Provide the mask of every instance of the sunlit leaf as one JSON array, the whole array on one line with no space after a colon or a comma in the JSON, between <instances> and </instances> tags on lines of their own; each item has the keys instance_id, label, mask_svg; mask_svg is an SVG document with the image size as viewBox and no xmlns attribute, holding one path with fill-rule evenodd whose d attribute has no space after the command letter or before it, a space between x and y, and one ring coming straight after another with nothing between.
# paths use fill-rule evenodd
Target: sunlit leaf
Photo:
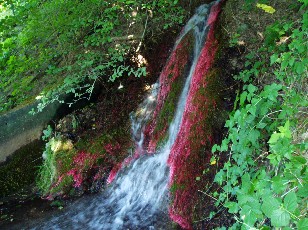
<instances>
[{"instance_id":1,"label":"sunlit leaf","mask_svg":"<svg viewBox=\"0 0 308 230\"><path fill-rule=\"evenodd\" d=\"M268 5L264 4L259 4L259 2L256 6L261 9L268 13L269 13L273 14L276 10L272 7Z\"/></svg>"}]
</instances>

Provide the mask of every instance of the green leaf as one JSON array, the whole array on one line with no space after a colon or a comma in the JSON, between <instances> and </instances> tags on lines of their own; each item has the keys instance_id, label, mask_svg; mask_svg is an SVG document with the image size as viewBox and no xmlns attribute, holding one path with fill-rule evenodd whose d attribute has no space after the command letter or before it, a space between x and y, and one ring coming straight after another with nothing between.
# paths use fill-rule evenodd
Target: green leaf
<instances>
[{"instance_id":1,"label":"green leaf","mask_svg":"<svg viewBox=\"0 0 308 230\"><path fill-rule=\"evenodd\" d=\"M256 146L258 142L258 138L260 137L260 132L258 130L254 129L250 131L247 137L247 139L251 142L253 146Z\"/></svg>"},{"instance_id":2,"label":"green leaf","mask_svg":"<svg viewBox=\"0 0 308 230\"><path fill-rule=\"evenodd\" d=\"M227 202L223 205L229 209L229 211L228 209L229 213L237 213L239 209L238 203L234 202Z\"/></svg>"},{"instance_id":3,"label":"green leaf","mask_svg":"<svg viewBox=\"0 0 308 230\"><path fill-rule=\"evenodd\" d=\"M303 186L299 186L297 194L298 196L303 198L308 197L308 183L304 183Z\"/></svg>"},{"instance_id":4,"label":"green leaf","mask_svg":"<svg viewBox=\"0 0 308 230\"><path fill-rule=\"evenodd\" d=\"M263 200L263 204L261 205L261 209L263 212L267 217L271 217L274 211L278 209L279 209L281 202L278 201L277 198L265 196L262 200Z\"/></svg>"},{"instance_id":5,"label":"green leaf","mask_svg":"<svg viewBox=\"0 0 308 230\"><path fill-rule=\"evenodd\" d=\"M216 182L220 185L222 185L223 181L224 182L225 177L225 173L222 169L217 173L216 173L215 177L214 182Z\"/></svg>"},{"instance_id":6,"label":"green leaf","mask_svg":"<svg viewBox=\"0 0 308 230\"><path fill-rule=\"evenodd\" d=\"M295 65L297 75L298 74L302 74L305 70L305 65L304 64L300 62L296 62Z\"/></svg>"},{"instance_id":7,"label":"green leaf","mask_svg":"<svg viewBox=\"0 0 308 230\"><path fill-rule=\"evenodd\" d=\"M270 144L275 144L281 136L281 134L276 132L274 132L271 136L268 142Z\"/></svg>"},{"instance_id":8,"label":"green leaf","mask_svg":"<svg viewBox=\"0 0 308 230\"><path fill-rule=\"evenodd\" d=\"M291 138L290 124L289 119L287 122L286 120L285 126L282 126L278 127L278 128L281 133L283 138L284 137Z\"/></svg>"},{"instance_id":9,"label":"green leaf","mask_svg":"<svg viewBox=\"0 0 308 230\"><path fill-rule=\"evenodd\" d=\"M254 116L256 116L256 113L257 107L253 105L253 106L250 107L248 111L250 113Z\"/></svg>"},{"instance_id":10,"label":"green leaf","mask_svg":"<svg viewBox=\"0 0 308 230\"><path fill-rule=\"evenodd\" d=\"M276 62L277 62L279 56L277 55L279 54L273 54L270 58L270 65L272 65Z\"/></svg>"},{"instance_id":11,"label":"green leaf","mask_svg":"<svg viewBox=\"0 0 308 230\"><path fill-rule=\"evenodd\" d=\"M276 176L272 178L272 188L275 192L279 194L280 193L281 193L285 190L286 186L285 186L281 177L280 176Z\"/></svg>"},{"instance_id":12,"label":"green leaf","mask_svg":"<svg viewBox=\"0 0 308 230\"><path fill-rule=\"evenodd\" d=\"M215 153L216 151L220 151L220 146L219 146L216 144L214 144L211 151L213 152L211 153Z\"/></svg>"},{"instance_id":13,"label":"green leaf","mask_svg":"<svg viewBox=\"0 0 308 230\"><path fill-rule=\"evenodd\" d=\"M245 91L240 95L240 106L243 106L246 99L248 93Z\"/></svg>"},{"instance_id":14,"label":"green leaf","mask_svg":"<svg viewBox=\"0 0 308 230\"><path fill-rule=\"evenodd\" d=\"M293 230L293 228L288 227L284 227L283 230Z\"/></svg>"},{"instance_id":15,"label":"green leaf","mask_svg":"<svg viewBox=\"0 0 308 230\"><path fill-rule=\"evenodd\" d=\"M265 128L267 124L262 122L260 123L258 123L256 127L259 129L261 129Z\"/></svg>"},{"instance_id":16,"label":"green leaf","mask_svg":"<svg viewBox=\"0 0 308 230\"><path fill-rule=\"evenodd\" d=\"M284 207L290 212L294 212L297 207L297 197L295 193L293 192L291 192L287 194L284 199Z\"/></svg>"},{"instance_id":17,"label":"green leaf","mask_svg":"<svg viewBox=\"0 0 308 230\"><path fill-rule=\"evenodd\" d=\"M255 212L256 210L252 208L252 207L248 205L244 205L241 211L240 212L241 218L244 222L245 223L249 225L250 226L254 226L254 225L257 220L259 215Z\"/></svg>"},{"instance_id":18,"label":"green leaf","mask_svg":"<svg viewBox=\"0 0 308 230\"><path fill-rule=\"evenodd\" d=\"M293 57L292 56L289 60L289 65L292 66L293 66L294 62L295 62L295 58Z\"/></svg>"},{"instance_id":19,"label":"green leaf","mask_svg":"<svg viewBox=\"0 0 308 230\"><path fill-rule=\"evenodd\" d=\"M257 89L257 87L251 84L249 84L248 87L249 94L250 92L251 94L255 92Z\"/></svg>"},{"instance_id":20,"label":"green leaf","mask_svg":"<svg viewBox=\"0 0 308 230\"><path fill-rule=\"evenodd\" d=\"M301 167L307 163L307 161L304 157L300 156L293 156L291 160L292 164L296 167Z\"/></svg>"},{"instance_id":21,"label":"green leaf","mask_svg":"<svg viewBox=\"0 0 308 230\"><path fill-rule=\"evenodd\" d=\"M297 224L297 226L298 230L307 230L308 228L308 218L304 218L304 219L299 220Z\"/></svg>"},{"instance_id":22,"label":"green leaf","mask_svg":"<svg viewBox=\"0 0 308 230\"><path fill-rule=\"evenodd\" d=\"M271 217L270 215L271 222L273 226L278 227L287 226L289 224L290 220L290 214L287 212L281 209L278 209L273 211Z\"/></svg>"},{"instance_id":23,"label":"green leaf","mask_svg":"<svg viewBox=\"0 0 308 230\"><path fill-rule=\"evenodd\" d=\"M220 151L227 151L228 149L229 140L228 139L224 139L222 142Z\"/></svg>"}]
</instances>

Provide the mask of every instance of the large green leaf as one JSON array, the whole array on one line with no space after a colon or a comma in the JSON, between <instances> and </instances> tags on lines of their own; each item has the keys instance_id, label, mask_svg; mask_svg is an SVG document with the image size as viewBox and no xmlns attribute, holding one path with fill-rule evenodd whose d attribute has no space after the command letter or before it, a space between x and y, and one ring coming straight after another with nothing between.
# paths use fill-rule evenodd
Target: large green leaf
<instances>
[{"instance_id":1,"label":"large green leaf","mask_svg":"<svg viewBox=\"0 0 308 230\"><path fill-rule=\"evenodd\" d=\"M286 185L284 185L284 182L282 177L280 176L276 176L272 178L272 188L275 192L279 194L280 193L281 193L286 189Z\"/></svg>"},{"instance_id":2,"label":"large green leaf","mask_svg":"<svg viewBox=\"0 0 308 230\"><path fill-rule=\"evenodd\" d=\"M275 210L279 209L281 202L277 199L273 197L266 196L261 200L263 200L263 204L261 205L261 209L266 216L270 218Z\"/></svg>"},{"instance_id":3,"label":"large green leaf","mask_svg":"<svg viewBox=\"0 0 308 230\"><path fill-rule=\"evenodd\" d=\"M234 202L226 202L224 206L228 208L229 209L229 213L237 213L238 211L238 203Z\"/></svg>"},{"instance_id":4,"label":"large green leaf","mask_svg":"<svg viewBox=\"0 0 308 230\"><path fill-rule=\"evenodd\" d=\"M294 212L297 207L297 197L295 193L293 192L291 192L287 194L284 200L284 205L286 209L290 212Z\"/></svg>"},{"instance_id":5,"label":"large green leaf","mask_svg":"<svg viewBox=\"0 0 308 230\"><path fill-rule=\"evenodd\" d=\"M298 230L307 230L308 228L308 218L304 218L304 219L299 220L297 224L297 226Z\"/></svg>"},{"instance_id":6,"label":"large green leaf","mask_svg":"<svg viewBox=\"0 0 308 230\"><path fill-rule=\"evenodd\" d=\"M287 225L289 224L290 220L290 214L284 210L282 209L277 209L273 211L271 217L270 217L272 225L276 227L288 226Z\"/></svg>"},{"instance_id":7,"label":"large green leaf","mask_svg":"<svg viewBox=\"0 0 308 230\"><path fill-rule=\"evenodd\" d=\"M258 218L259 214L254 211L256 210L253 210L250 206L246 205L245 205L240 212L241 218L244 222L245 223L250 226L253 227Z\"/></svg>"}]
</instances>

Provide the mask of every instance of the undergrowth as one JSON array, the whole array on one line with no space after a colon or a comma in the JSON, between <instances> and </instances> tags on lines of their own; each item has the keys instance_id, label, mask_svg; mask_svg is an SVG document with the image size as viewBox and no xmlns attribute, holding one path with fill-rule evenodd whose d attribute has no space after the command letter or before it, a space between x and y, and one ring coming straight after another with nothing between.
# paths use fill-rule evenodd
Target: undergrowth
<instances>
[{"instance_id":1,"label":"undergrowth","mask_svg":"<svg viewBox=\"0 0 308 230\"><path fill-rule=\"evenodd\" d=\"M81 99L89 99L97 83L105 84L121 77L133 76L140 77L146 75L145 64L137 61L143 44L148 33L153 39L157 38L161 32L175 25L181 24L184 18L184 11L179 5L178 1L169 0L145 1L132 1L128 0L108 1L89 0L81 1L71 0L67 1L15 0L11 1L3 0L0 6L0 113L12 109L36 98L40 101L37 110L32 112L41 111L50 103L56 101L64 103L63 95L68 95L74 99L66 102L70 105Z\"/></svg>"},{"instance_id":2,"label":"undergrowth","mask_svg":"<svg viewBox=\"0 0 308 230\"><path fill-rule=\"evenodd\" d=\"M235 77L238 81L243 81L243 88L237 95L233 110L225 124L228 132L220 145L214 145L212 149L213 155L211 162L219 162L219 158L227 159L222 168L216 173L215 182L220 186L219 190L209 195L215 200L219 211L226 208L235 220L233 226L227 226L220 228L239 229L308 229L308 217L307 213L308 195L308 179L307 164L308 157L307 126L308 107L307 92L308 60L308 0L299 0L300 4L299 10L303 17L296 21L278 22L267 27L263 46L255 52L250 52L246 57L245 70ZM261 8L267 13L273 13L273 8L264 4ZM238 36L231 40L233 46ZM259 84L261 77L263 83Z\"/></svg>"}]
</instances>

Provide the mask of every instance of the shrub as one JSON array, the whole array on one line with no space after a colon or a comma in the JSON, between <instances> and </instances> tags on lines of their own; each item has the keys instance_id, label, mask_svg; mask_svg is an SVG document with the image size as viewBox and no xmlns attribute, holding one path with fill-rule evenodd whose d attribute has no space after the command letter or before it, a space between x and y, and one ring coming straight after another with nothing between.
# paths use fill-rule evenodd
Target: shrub
<instances>
[{"instance_id":1,"label":"shrub","mask_svg":"<svg viewBox=\"0 0 308 230\"><path fill-rule=\"evenodd\" d=\"M228 134L221 144L213 146L212 150L215 154L216 159L227 153L227 161L216 175L215 182L221 186L221 190L214 193L217 206L224 206L234 217L237 222L229 229L253 229L260 228L265 229L278 228L291 229L289 228L306 229L308 225L307 206L308 187L307 158L307 109L308 102L306 93L307 91L308 59L307 55L308 51L308 17L306 1L299 1L303 3L300 9L304 13L300 22L286 22L278 26L275 24L267 28L269 39L265 38L266 45L257 51L265 55L257 57L251 52L247 57L247 66L253 67L242 72L235 78L244 82L243 90L237 97L234 110L224 126L228 129ZM269 76L268 82L258 86L255 82L261 76ZM276 33L278 27L280 32Z\"/></svg>"}]
</instances>

